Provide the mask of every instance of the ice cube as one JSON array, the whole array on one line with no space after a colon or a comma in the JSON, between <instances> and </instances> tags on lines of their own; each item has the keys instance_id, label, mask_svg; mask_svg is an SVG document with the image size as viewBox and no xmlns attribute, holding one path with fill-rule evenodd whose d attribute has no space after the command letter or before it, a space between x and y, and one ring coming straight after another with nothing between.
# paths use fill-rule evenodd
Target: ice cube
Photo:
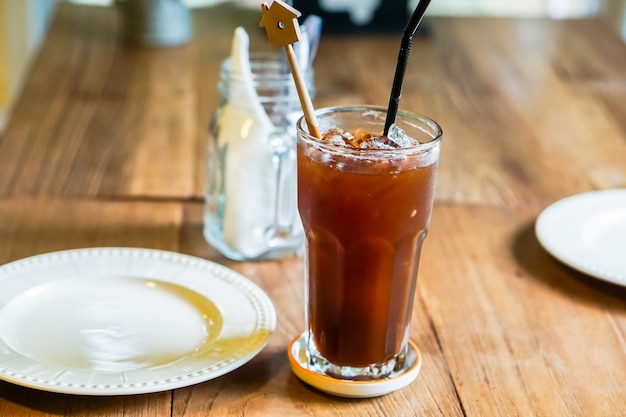
<instances>
[{"instance_id":1,"label":"ice cube","mask_svg":"<svg viewBox=\"0 0 626 417\"><path fill-rule=\"evenodd\" d=\"M372 135L372 137L364 138L358 143L358 147L362 149L395 149L398 147L393 145L393 144L389 142L386 138Z\"/></svg>"},{"instance_id":2,"label":"ice cube","mask_svg":"<svg viewBox=\"0 0 626 417\"><path fill-rule=\"evenodd\" d=\"M390 149L389 145L384 137L380 137L364 129L360 128L353 133L353 137L349 142L353 147L361 149Z\"/></svg>"},{"instance_id":3,"label":"ice cube","mask_svg":"<svg viewBox=\"0 0 626 417\"><path fill-rule=\"evenodd\" d=\"M403 130L393 124L388 137L372 133L364 129L360 128L353 132L344 131L338 128L333 128L325 132L322 139L334 145L361 149L396 149L406 147L406 148L414 146L418 144L415 140L407 136Z\"/></svg>"},{"instance_id":4,"label":"ice cube","mask_svg":"<svg viewBox=\"0 0 626 417\"><path fill-rule=\"evenodd\" d=\"M394 124L390 127L388 134L388 139L396 144L400 148L408 148L413 147L419 145L418 141L408 136L403 129L398 126Z\"/></svg>"},{"instance_id":5,"label":"ice cube","mask_svg":"<svg viewBox=\"0 0 626 417\"><path fill-rule=\"evenodd\" d=\"M350 146L351 137L349 137L347 133L335 128L333 128L324 133L322 139L328 142L333 145L342 146Z\"/></svg>"}]
</instances>

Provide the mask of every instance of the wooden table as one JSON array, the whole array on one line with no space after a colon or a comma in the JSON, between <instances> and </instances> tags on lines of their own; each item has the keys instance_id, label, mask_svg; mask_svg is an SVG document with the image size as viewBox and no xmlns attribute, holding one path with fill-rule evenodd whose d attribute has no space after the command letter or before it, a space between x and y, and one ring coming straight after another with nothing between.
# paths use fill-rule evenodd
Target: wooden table
<instances>
[{"instance_id":1,"label":"wooden table","mask_svg":"<svg viewBox=\"0 0 626 417\"><path fill-rule=\"evenodd\" d=\"M202 384L154 394L112 397L92 397L47 393L0 382L0 416L300 416L626 416L626 291L621 287L591 279L559 263L540 247L533 230L536 217L547 205L566 196L592 190L626 187L626 46L614 31L598 20L557 21L528 19L429 18L431 36L414 41L401 107L429 115L443 126L445 133L432 226L424 248L411 332L425 359L419 378L407 388L377 399L347 400L324 395L302 384L290 371L286 353L287 343L304 328L302 259L252 263L229 261L210 248L202 236L202 195L207 121L218 100L216 85L220 61L228 55L232 33L237 24L246 27L258 48L264 35L257 26L260 15L237 11L226 5L194 11L195 38L188 46L168 49L139 49L123 46L119 17L114 10L61 4L4 136L0 137L0 264L48 251L93 246L126 246L167 249L205 258L238 270L262 287L275 302L278 326L265 349L248 364L227 375ZM354 103L386 105L399 43L398 35L323 37L316 63L316 107Z\"/></svg>"}]
</instances>

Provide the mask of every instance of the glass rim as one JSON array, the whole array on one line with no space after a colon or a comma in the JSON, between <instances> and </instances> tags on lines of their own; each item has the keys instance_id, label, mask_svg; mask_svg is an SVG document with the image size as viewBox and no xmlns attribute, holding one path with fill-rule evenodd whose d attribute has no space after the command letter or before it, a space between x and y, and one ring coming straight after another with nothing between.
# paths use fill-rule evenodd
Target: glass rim
<instances>
[{"instance_id":1,"label":"glass rim","mask_svg":"<svg viewBox=\"0 0 626 417\"><path fill-rule=\"evenodd\" d=\"M298 134L298 138L302 138L307 142L326 149L335 153L367 156L376 156L410 154L422 154L436 148L440 145L443 135L443 131L439 124L432 119L422 114L401 110L398 111L396 120L399 118L416 121L431 129L433 134L427 132L427 136L431 136L431 140L414 146L394 149L368 149L354 148L330 143L314 136L309 133L305 116L301 116L296 123ZM321 108L315 110L316 118L331 113L345 113L354 112L365 113L369 111L380 113L384 117L388 109L380 106L362 105L350 105L348 106L337 106ZM384 125L384 118L381 121L381 126Z\"/></svg>"},{"instance_id":2,"label":"glass rim","mask_svg":"<svg viewBox=\"0 0 626 417\"><path fill-rule=\"evenodd\" d=\"M232 57L228 57L222 61L217 88L223 97L228 96L234 98L245 97L245 95L237 94L231 85L249 85L255 89L261 103L281 102L298 103L298 97L296 93L296 86L285 56L278 52L263 51L261 52L251 52L249 56L249 63L250 75L245 75L240 72L232 71ZM313 67L308 67L303 73L307 89L311 96L315 96L314 75Z\"/></svg>"},{"instance_id":3,"label":"glass rim","mask_svg":"<svg viewBox=\"0 0 626 417\"><path fill-rule=\"evenodd\" d=\"M249 55L250 68L253 82L264 81L264 82L293 83L293 78L288 66L287 57L278 52L270 51L252 51ZM240 80L245 79L241 74L232 72L232 57L229 56L224 59L220 66L220 78L225 79L230 78ZM310 67L302 72L307 77L311 77L314 69Z\"/></svg>"}]
</instances>

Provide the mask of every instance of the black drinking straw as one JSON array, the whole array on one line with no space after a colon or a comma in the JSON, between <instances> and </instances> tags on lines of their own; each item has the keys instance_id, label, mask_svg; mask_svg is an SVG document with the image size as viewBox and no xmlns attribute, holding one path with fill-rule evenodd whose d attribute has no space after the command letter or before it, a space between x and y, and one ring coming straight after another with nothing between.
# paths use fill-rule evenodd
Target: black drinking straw
<instances>
[{"instance_id":1,"label":"black drinking straw","mask_svg":"<svg viewBox=\"0 0 626 417\"><path fill-rule=\"evenodd\" d=\"M415 10L404 31L402 39L390 98L385 123L383 135L387 136L391 126L395 121L400 101L402 86L407 65L411 46L414 36L429 4L431 0L420 0L417 5Z\"/></svg>"}]
</instances>

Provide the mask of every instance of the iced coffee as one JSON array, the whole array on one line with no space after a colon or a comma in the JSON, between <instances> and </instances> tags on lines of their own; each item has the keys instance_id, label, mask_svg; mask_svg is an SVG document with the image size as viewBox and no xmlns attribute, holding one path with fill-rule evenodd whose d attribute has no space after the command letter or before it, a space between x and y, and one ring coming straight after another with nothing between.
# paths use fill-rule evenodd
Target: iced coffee
<instances>
[{"instance_id":1,"label":"iced coffee","mask_svg":"<svg viewBox=\"0 0 626 417\"><path fill-rule=\"evenodd\" d=\"M435 182L442 131L436 123L422 116L400 112L387 137L382 135L386 109L365 107L321 109L317 113L319 125L324 137L319 139L308 134L305 121L301 120L298 125L298 206L306 236L306 294L307 348L309 363L313 370L336 378L362 380L384 378L402 366L407 344L421 248L427 233L432 211Z\"/></svg>"}]
</instances>

